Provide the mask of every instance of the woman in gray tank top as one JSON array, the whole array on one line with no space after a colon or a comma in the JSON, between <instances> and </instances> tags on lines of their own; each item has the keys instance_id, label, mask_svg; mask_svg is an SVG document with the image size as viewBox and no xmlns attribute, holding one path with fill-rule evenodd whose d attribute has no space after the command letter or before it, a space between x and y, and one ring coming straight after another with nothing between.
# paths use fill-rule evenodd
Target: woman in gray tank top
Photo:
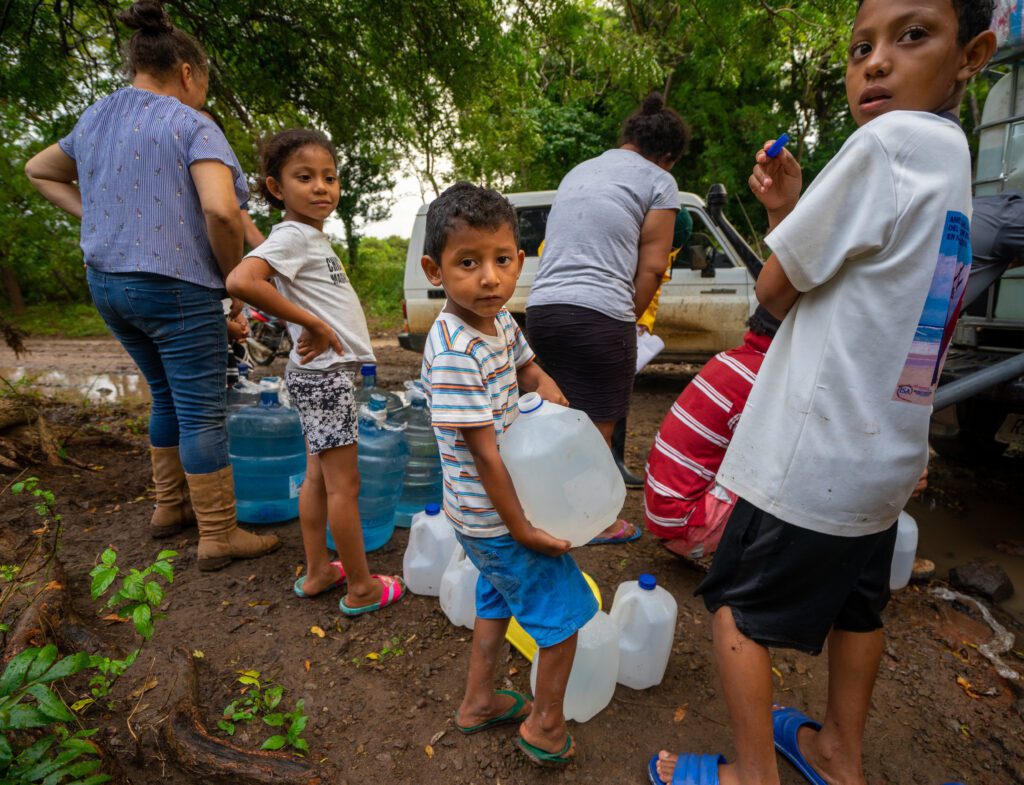
<instances>
[{"instance_id":1,"label":"woman in gray tank top","mask_svg":"<svg viewBox=\"0 0 1024 785\"><path fill-rule=\"evenodd\" d=\"M527 303L527 329L529 341L546 371L553 377L573 407L586 412L610 444L614 425L628 413L636 360L636 322L656 292L669 259L675 218L680 206L678 187L670 172L688 144L689 130L678 113L666 106L660 94L652 93L624 124L620 146L576 166L561 181L548 218L543 255ZM639 536L638 528L619 519L593 543L624 543Z\"/></svg>"}]
</instances>

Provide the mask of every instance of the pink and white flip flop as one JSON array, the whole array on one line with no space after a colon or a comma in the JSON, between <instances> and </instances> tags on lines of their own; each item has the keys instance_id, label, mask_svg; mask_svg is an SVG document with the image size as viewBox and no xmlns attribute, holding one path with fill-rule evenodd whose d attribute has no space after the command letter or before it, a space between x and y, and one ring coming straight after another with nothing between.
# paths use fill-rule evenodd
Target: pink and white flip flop
<instances>
[{"instance_id":1,"label":"pink and white flip flop","mask_svg":"<svg viewBox=\"0 0 1024 785\"><path fill-rule=\"evenodd\" d=\"M316 595L308 595L304 592L303 587L307 576L302 576L295 581L293 588L294 592L299 598L306 599L310 599L332 590L343 586L346 581L347 577L343 567L340 561L334 561L329 564L337 569L340 577L331 585Z\"/></svg>"},{"instance_id":2,"label":"pink and white flip flop","mask_svg":"<svg viewBox=\"0 0 1024 785\"><path fill-rule=\"evenodd\" d=\"M346 604L344 596L339 602L339 608L345 616L355 616L379 610L397 602L406 595L406 587L404 581L399 576L391 576L373 575L372 577L378 580L382 587L381 599L377 602L366 606L351 607Z\"/></svg>"}]
</instances>

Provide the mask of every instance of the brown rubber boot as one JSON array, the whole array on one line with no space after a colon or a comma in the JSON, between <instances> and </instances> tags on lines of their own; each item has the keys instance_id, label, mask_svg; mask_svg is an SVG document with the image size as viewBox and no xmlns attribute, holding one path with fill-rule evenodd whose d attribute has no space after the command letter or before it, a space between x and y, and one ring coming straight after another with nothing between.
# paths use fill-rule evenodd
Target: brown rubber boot
<instances>
[{"instance_id":1,"label":"brown rubber boot","mask_svg":"<svg viewBox=\"0 0 1024 785\"><path fill-rule=\"evenodd\" d=\"M200 533L198 548L198 567L202 572L221 569L236 558L255 558L269 553L279 548L280 540L274 535L255 535L239 528L237 524L232 466L227 466L215 472L204 474L186 474Z\"/></svg>"},{"instance_id":2,"label":"brown rubber boot","mask_svg":"<svg viewBox=\"0 0 1024 785\"><path fill-rule=\"evenodd\" d=\"M196 526L196 518L188 497L186 478L180 459L178 447L150 448L156 506L151 518L150 529L151 536L155 539L165 538L178 533L186 527Z\"/></svg>"}]
</instances>

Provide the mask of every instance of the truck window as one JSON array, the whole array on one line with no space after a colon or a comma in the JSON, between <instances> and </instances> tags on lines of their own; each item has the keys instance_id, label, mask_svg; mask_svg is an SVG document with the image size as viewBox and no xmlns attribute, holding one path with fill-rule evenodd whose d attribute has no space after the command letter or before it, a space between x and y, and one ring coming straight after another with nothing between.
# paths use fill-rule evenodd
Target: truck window
<instances>
[{"instance_id":1,"label":"truck window","mask_svg":"<svg viewBox=\"0 0 1024 785\"><path fill-rule=\"evenodd\" d=\"M1021 177L1024 173L1024 69L1019 63L1006 66L993 66L992 71L997 80L991 87L983 110L975 178L976 196L1000 193L1007 187L1020 188Z\"/></svg>"},{"instance_id":2,"label":"truck window","mask_svg":"<svg viewBox=\"0 0 1024 785\"><path fill-rule=\"evenodd\" d=\"M690 213L693 223L693 229L687 242L676 257L672 265L673 269L687 269L702 270L710 266L721 269L735 266L728 254L724 251L715 234L710 228L704 215L700 212L690 209Z\"/></svg>"},{"instance_id":3,"label":"truck window","mask_svg":"<svg viewBox=\"0 0 1024 785\"><path fill-rule=\"evenodd\" d=\"M517 209L519 224L519 239L520 247L528 258L539 256L539 248L545 236L547 222L550 206L539 206L537 207L526 207Z\"/></svg>"}]
</instances>

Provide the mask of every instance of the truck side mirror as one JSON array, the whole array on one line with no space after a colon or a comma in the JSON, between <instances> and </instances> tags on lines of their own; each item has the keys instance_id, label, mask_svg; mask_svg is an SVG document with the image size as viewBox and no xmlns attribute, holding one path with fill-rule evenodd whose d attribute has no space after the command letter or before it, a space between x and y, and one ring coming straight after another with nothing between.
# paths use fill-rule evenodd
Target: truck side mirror
<instances>
[{"instance_id":1,"label":"truck side mirror","mask_svg":"<svg viewBox=\"0 0 1024 785\"><path fill-rule=\"evenodd\" d=\"M710 215L717 225L720 221L722 213L728 201L728 195L726 187L721 183L715 183L709 189L706 199L707 208Z\"/></svg>"}]
</instances>

